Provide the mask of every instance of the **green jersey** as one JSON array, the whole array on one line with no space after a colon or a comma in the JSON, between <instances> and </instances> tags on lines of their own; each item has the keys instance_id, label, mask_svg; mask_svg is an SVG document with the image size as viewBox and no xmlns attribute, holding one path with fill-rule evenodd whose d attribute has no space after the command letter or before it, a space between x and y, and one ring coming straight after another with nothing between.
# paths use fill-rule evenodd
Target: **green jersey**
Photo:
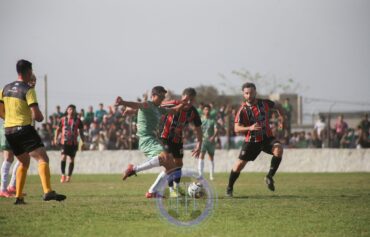
<instances>
[{"instance_id":1,"label":"green jersey","mask_svg":"<svg viewBox=\"0 0 370 237\"><path fill-rule=\"evenodd\" d=\"M201 124L203 136L204 140L208 139L213 136L214 136L215 132L216 123L214 119L210 118L206 119L208 118L203 117L202 120L202 126Z\"/></svg>"},{"instance_id":2,"label":"green jersey","mask_svg":"<svg viewBox=\"0 0 370 237\"><path fill-rule=\"evenodd\" d=\"M138 127L137 135L140 137L150 136L154 136L157 137L159 128L159 123L162 115L167 113L168 110L155 105L152 101L149 101L144 104L143 108L139 109L138 113L137 122L137 129Z\"/></svg>"}]
</instances>

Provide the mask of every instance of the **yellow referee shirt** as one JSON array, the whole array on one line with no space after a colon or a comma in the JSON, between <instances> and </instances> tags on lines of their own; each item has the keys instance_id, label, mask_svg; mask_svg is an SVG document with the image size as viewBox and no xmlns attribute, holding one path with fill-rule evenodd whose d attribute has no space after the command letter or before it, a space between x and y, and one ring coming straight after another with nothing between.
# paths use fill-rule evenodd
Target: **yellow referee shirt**
<instances>
[{"instance_id":1,"label":"yellow referee shirt","mask_svg":"<svg viewBox=\"0 0 370 237\"><path fill-rule=\"evenodd\" d=\"M5 118L4 127L6 128L18 126L22 126L31 125L32 121L32 115L30 109L31 106L38 104L35 89L31 87L26 83L21 81L15 81L5 86L0 92L0 103L4 103L5 111Z\"/></svg>"}]
</instances>

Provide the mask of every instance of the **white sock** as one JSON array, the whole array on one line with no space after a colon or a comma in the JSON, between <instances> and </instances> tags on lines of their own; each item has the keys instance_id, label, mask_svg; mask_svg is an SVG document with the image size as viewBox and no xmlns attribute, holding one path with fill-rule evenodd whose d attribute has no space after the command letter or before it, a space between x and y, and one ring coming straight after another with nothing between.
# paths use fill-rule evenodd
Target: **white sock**
<instances>
[{"instance_id":1,"label":"white sock","mask_svg":"<svg viewBox=\"0 0 370 237\"><path fill-rule=\"evenodd\" d=\"M1 188L0 186L1 191L6 191L7 184L9 172L12 162L7 162L9 161L4 160L1 168Z\"/></svg>"},{"instance_id":2,"label":"white sock","mask_svg":"<svg viewBox=\"0 0 370 237\"><path fill-rule=\"evenodd\" d=\"M198 164L198 168L199 174L202 178L203 177L204 167L204 160L203 160L199 158Z\"/></svg>"},{"instance_id":3,"label":"white sock","mask_svg":"<svg viewBox=\"0 0 370 237\"><path fill-rule=\"evenodd\" d=\"M21 163L17 160L14 165L12 172L11 181L10 179L9 186L15 187L16 185L16 176L17 168L18 168L20 164Z\"/></svg>"},{"instance_id":4,"label":"white sock","mask_svg":"<svg viewBox=\"0 0 370 237\"><path fill-rule=\"evenodd\" d=\"M210 177L212 177L213 179L214 171L214 161L209 161L211 162L210 173Z\"/></svg>"},{"instance_id":5,"label":"white sock","mask_svg":"<svg viewBox=\"0 0 370 237\"><path fill-rule=\"evenodd\" d=\"M159 157L157 156L151 158L150 159L143 163L134 167L134 169L137 173L138 172L150 169L156 167L160 167Z\"/></svg>"},{"instance_id":6,"label":"white sock","mask_svg":"<svg viewBox=\"0 0 370 237\"><path fill-rule=\"evenodd\" d=\"M149 189L150 194L151 193L154 193L158 191L159 186L165 181L166 174L163 170L162 172L160 172L155 181Z\"/></svg>"}]
</instances>

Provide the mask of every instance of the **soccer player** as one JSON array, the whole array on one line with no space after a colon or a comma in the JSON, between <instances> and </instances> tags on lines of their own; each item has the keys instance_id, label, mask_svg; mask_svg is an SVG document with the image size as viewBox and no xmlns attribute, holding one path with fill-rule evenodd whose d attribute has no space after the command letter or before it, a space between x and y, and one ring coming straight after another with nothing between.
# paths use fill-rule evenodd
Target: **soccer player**
<instances>
[{"instance_id":1,"label":"soccer player","mask_svg":"<svg viewBox=\"0 0 370 237\"><path fill-rule=\"evenodd\" d=\"M0 144L4 159L1 168L1 182L0 193L0 197L11 197L15 195L16 181L16 172L19 165L19 161L16 162L13 168L11 179L8 186L7 185L7 184L10 168L14 160L14 155L10 148L10 147L5 137L3 124L1 124L0 129Z\"/></svg>"},{"instance_id":2,"label":"soccer player","mask_svg":"<svg viewBox=\"0 0 370 237\"><path fill-rule=\"evenodd\" d=\"M282 107L269 100L257 99L256 86L252 83L246 83L242 85L243 96L245 101L239 109L235 117L235 125L234 129L236 133L245 133L245 139L238 159L234 164L229 177L229 181L226 192L226 196L233 197L233 187L235 182L239 176L242 169L244 168L248 161L254 161L260 153L262 151L272 155L270 170L265 178L265 181L269 190L274 191L275 189L273 177L275 174L281 162L283 153L283 148L279 141L275 140L270 129L268 116L271 109L277 110L279 117L279 127L282 128L284 120L284 116Z\"/></svg>"},{"instance_id":3,"label":"soccer player","mask_svg":"<svg viewBox=\"0 0 370 237\"><path fill-rule=\"evenodd\" d=\"M50 175L49 160L43 144L40 137L35 129L31 124L33 119L40 122L44 119L43 115L39 109L35 89L28 84L32 78L32 63L23 59L18 61L16 67L19 78L15 81L6 85L0 93L0 117L4 119L5 135L10 147L20 164L17 170L16 181L16 200L14 204L25 204L22 191L27 177L27 172L30 162L30 157L33 157L38 163L38 169L44 194L42 200L47 201L51 200L62 201L67 197L65 195L59 194L52 190L50 182Z\"/></svg>"},{"instance_id":4,"label":"soccer player","mask_svg":"<svg viewBox=\"0 0 370 237\"><path fill-rule=\"evenodd\" d=\"M203 137L203 141L201 149L201 153L198 166L199 175L203 178L204 168L204 162L205 154L208 153L210 162L211 163L210 170L210 180L214 180L214 157L216 144L216 140L218 135L217 125L216 120L210 117L211 105L207 104L203 106L202 129Z\"/></svg>"},{"instance_id":5,"label":"soccer player","mask_svg":"<svg viewBox=\"0 0 370 237\"><path fill-rule=\"evenodd\" d=\"M178 105L172 108L161 108L160 106L164 99L167 92L162 86L157 86L152 89L151 101L141 102L134 102L124 101L121 97L117 97L115 103L117 105L123 105L127 107L125 111L126 114L131 109L138 110L137 124L138 128L137 134L139 137L139 148L149 159L145 162L139 165L134 166L133 164L129 164L123 175L123 180L139 172L156 167L163 166L166 172L162 172L162 175L158 178L161 180L170 172L175 168L175 164L172 158L164 149L158 137L158 127L161 116L167 113L174 113L180 110L181 108L186 107L185 103L189 102L187 97ZM147 198L158 197L157 190L159 183L157 183L151 187L146 195Z\"/></svg>"},{"instance_id":6,"label":"soccer player","mask_svg":"<svg viewBox=\"0 0 370 237\"><path fill-rule=\"evenodd\" d=\"M79 135L83 145L84 140L83 123L77 115L76 110L76 106L72 104L67 107L66 111L66 115L61 118L57 129L56 130L54 139L56 144L58 144L58 138L61 133L60 142L62 146L61 159L61 171L62 173L60 183L70 182L74 167L74 162L77 150L78 150L78 137ZM70 160L68 170L68 174L69 175L65 176L66 162L68 156Z\"/></svg>"},{"instance_id":7,"label":"soccer player","mask_svg":"<svg viewBox=\"0 0 370 237\"><path fill-rule=\"evenodd\" d=\"M182 94L182 100L188 97L188 104L187 108L182 108L179 112L166 115L162 117L160 128L161 129L160 136L167 152L173 156L176 167L177 167L174 172L169 178L168 183L170 191L170 197L178 197L179 193L179 185L181 178L181 169L183 166L183 130L189 123L193 123L195 133L197 138L197 142L195 147L192 152L192 157L199 157L202 141L201 120L199 114L197 110L193 105L195 101L196 96L196 92L194 88L185 88ZM170 108L177 105L181 103L181 101L176 100L172 101L168 101L161 104L161 107ZM174 182L177 185L174 189Z\"/></svg>"},{"instance_id":8,"label":"soccer player","mask_svg":"<svg viewBox=\"0 0 370 237\"><path fill-rule=\"evenodd\" d=\"M4 159L1 168L1 180L0 193L0 197L13 197L16 193L16 175L17 169L19 166L19 161L17 160L13 167L13 168L10 181L8 186L6 187L8 179L10 168L14 160L14 155L5 137L4 123L1 123L0 128L0 148L3 152ZM30 87L34 88L36 84L36 77L33 73L31 79L28 83Z\"/></svg>"}]
</instances>

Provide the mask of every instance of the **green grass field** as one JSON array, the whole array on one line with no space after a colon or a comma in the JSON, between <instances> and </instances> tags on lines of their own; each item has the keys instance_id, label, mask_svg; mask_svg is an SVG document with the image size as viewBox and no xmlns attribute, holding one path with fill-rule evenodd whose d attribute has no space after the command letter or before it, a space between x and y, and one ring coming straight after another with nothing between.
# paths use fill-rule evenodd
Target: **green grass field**
<instances>
[{"instance_id":1,"label":"green grass field","mask_svg":"<svg viewBox=\"0 0 370 237\"><path fill-rule=\"evenodd\" d=\"M126 182L122 182L119 175L75 175L71 183L67 184L59 184L57 175L52 177L53 188L60 192L68 195L68 199L62 203L52 202L42 202L41 197L41 186L38 176L29 176L25 188L27 205L19 206L13 205L14 199L0 199L0 236L134 236L269 236L370 236L370 173L314 174L280 173L275 177L277 190L274 194L267 189L263 181L264 173L243 173L237 181L234 192L234 198L225 198L224 193L228 178L227 173L217 175L213 185L218 194L217 204L211 216L204 222L196 226L185 228L170 224L160 216L155 201L146 199L144 195L156 175L140 175L136 177L129 178Z\"/></svg>"}]
</instances>

